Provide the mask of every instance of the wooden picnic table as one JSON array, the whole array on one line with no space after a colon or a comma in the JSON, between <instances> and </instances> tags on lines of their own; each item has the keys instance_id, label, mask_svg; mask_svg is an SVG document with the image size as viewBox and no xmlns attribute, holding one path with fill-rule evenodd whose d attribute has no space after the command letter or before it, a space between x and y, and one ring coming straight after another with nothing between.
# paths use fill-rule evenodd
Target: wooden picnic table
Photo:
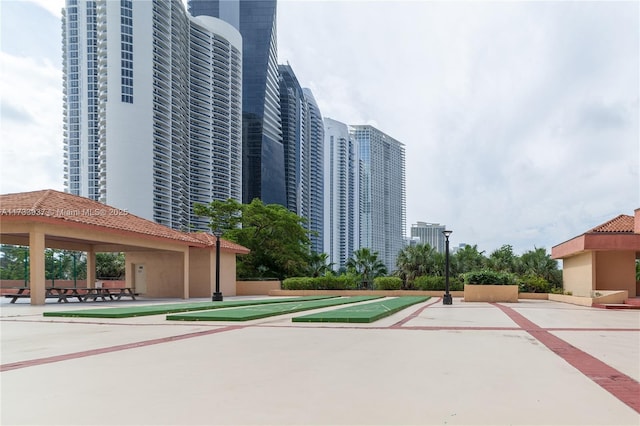
<instances>
[{"instance_id":1,"label":"wooden picnic table","mask_svg":"<svg viewBox=\"0 0 640 426\"><path fill-rule=\"evenodd\" d=\"M134 300L136 300L135 294L132 288L101 288L75 287L71 288L61 287L47 287L45 290L45 298L56 298L58 303L66 303L75 298L80 302L85 302L90 299L94 302L101 298L103 301L112 300L120 300L124 297L129 297ZM30 288L26 287L13 287L10 289L17 289L16 293L3 295L7 298L11 299L10 303L14 303L21 298L30 298Z\"/></svg>"}]
</instances>

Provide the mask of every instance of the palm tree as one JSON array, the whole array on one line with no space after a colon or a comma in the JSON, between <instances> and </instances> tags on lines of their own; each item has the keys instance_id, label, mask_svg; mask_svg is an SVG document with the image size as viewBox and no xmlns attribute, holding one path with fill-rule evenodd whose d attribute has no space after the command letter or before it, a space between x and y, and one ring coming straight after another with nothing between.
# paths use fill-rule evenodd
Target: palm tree
<instances>
[{"instance_id":1,"label":"palm tree","mask_svg":"<svg viewBox=\"0 0 640 426\"><path fill-rule=\"evenodd\" d=\"M484 255L484 251L480 252L478 250L477 245L466 245L464 248L460 249L453 254L451 258L451 268L453 276L469 272L483 269L487 263L487 259Z\"/></svg>"},{"instance_id":2,"label":"palm tree","mask_svg":"<svg viewBox=\"0 0 640 426\"><path fill-rule=\"evenodd\" d=\"M397 269L396 273L403 281L406 289L412 288L413 281L419 276L430 275L440 275L444 268L444 257L439 255L429 244L417 244L419 245L405 247L398 254L396 262Z\"/></svg>"},{"instance_id":3,"label":"palm tree","mask_svg":"<svg viewBox=\"0 0 640 426\"><path fill-rule=\"evenodd\" d=\"M346 265L348 269L361 277L362 288L368 288L373 283L373 279L379 276L383 276L388 272L383 262L378 257L378 252L372 252L367 248L361 248L355 251L354 250L352 257L348 259Z\"/></svg>"},{"instance_id":4,"label":"palm tree","mask_svg":"<svg viewBox=\"0 0 640 426\"><path fill-rule=\"evenodd\" d=\"M528 274L531 275L535 275L543 278L555 286L559 286L561 283L561 274L558 268L558 264L556 260L552 259L544 248L533 248L535 249L524 253L519 259L518 272L522 275Z\"/></svg>"},{"instance_id":5,"label":"palm tree","mask_svg":"<svg viewBox=\"0 0 640 426\"><path fill-rule=\"evenodd\" d=\"M328 254L324 253L312 253L309 259L308 274L313 277L317 277L326 275L333 272L332 266L333 268L334 263L327 263L328 258Z\"/></svg>"},{"instance_id":6,"label":"palm tree","mask_svg":"<svg viewBox=\"0 0 640 426\"><path fill-rule=\"evenodd\" d=\"M409 289L412 287L412 283L416 276L416 267L414 259L414 253L413 246L408 246L399 251L396 260L396 268L395 275L402 279L403 283L403 289Z\"/></svg>"},{"instance_id":7,"label":"palm tree","mask_svg":"<svg viewBox=\"0 0 640 426\"><path fill-rule=\"evenodd\" d=\"M518 265L518 256L514 254L512 245L504 245L491 253L487 261L489 268L497 272L517 273Z\"/></svg>"}]
</instances>

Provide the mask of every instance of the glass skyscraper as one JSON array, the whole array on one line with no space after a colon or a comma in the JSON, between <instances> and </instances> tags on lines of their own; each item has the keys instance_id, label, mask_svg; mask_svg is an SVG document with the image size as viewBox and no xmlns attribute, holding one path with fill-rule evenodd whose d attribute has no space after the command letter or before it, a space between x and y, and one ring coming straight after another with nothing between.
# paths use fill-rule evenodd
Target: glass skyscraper
<instances>
[{"instance_id":1,"label":"glass skyscraper","mask_svg":"<svg viewBox=\"0 0 640 426\"><path fill-rule=\"evenodd\" d=\"M324 208L323 189L323 165L324 128L321 114L310 89L302 89L290 65L279 65L280 98L283 136L286 191L287 197L287 208L307 220L312 252L323 253Z\"/></svg>"},{"instance_id":2,"label":"glass skyscraper","mask_svg":"<svg viewBox=\"0 0 640 426\"><path fill-rule=\"evenodd\" d=\"M308 161L307 177L308 193L308 213L309 227L311 231L311 237L312 249L317 253L322 253L324 250L323 246L324 216L324 176L323 172L324 166L324 128L323 119L318 106L310 89L303 87L303 93L309 116L308 121L307 155Z\"/></svg>"},{"instance_id":3,"label":"glass skyscraper","mask_svg":"<svg viewBox=\"0 0 640 426\"><path fill-rule=\"evenodd\" d=\"M282 139L277 61L276 16L277 0L188 0L189 10L193 16L207 15L219 18L229 23L241 32L243 43L243 133L243 202L248 203L258 197L266 204L275 203L286 206L284 150Z\"/></svg>"},{"instance_id":4,"label":"glass skyscraper","mask_svg":"<svg viewBox=\"0 0 640 426\"><path fill-rule=\"evenodd\" d=\"M289 65L279 65L279 80L283 139L284 152L285 180L287 202L286 207L297 214L303 215L301 199L303 166L300 160L305 149L305 139L308 132L307 126L308 110L305 105L302 89L293 71Z\"/></svg>"},{"instance_id":5,"label":"glass skyscraper","mask_svg":"<svg viewBox=\"0 0 640 426\"><path fill-rule=\"evenodd\" d=\"M395 261L398 253L404 246L404 240L406 217L405 150L403 144L370 125L353 125L350 130L351 135L357 143L359 148L359 175L360 247L365 247L379 253L379 257L390 272L396 269Z\"/></svg>"}]
</instances>

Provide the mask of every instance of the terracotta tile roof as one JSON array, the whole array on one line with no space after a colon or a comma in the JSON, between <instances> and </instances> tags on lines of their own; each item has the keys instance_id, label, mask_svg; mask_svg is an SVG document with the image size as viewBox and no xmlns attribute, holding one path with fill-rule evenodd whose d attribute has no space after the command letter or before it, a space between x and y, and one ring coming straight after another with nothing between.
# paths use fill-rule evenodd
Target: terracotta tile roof
<instances>
[{"instance_id":1,"label":"terracotta tile roof","mask_svg":"<svg viewBox=\"0 0 640 426\"><path fill-rule=\"evenodd\" d=\"M182 242L190 246L201 247L208 247L215 246L215 236L205 237L205 233L198 234L181 232L118 209L84 197L49 189L47 190L0 195L0 217L30 217L36 220L40 218L49 222L55 222L95 226L109 230L145 235L151 237ZM248 249L233 243L222 240L220 246L240 253L249 253Z\"/></svg>"},{"instance_id":2,"label":"terracotta tile roof","mask_svg":"<svg viewBox=\"0 0 640 426\"><path fill-rule=\"evenodd\" d=\"M221 239L221 249L227 249L227 250L242 254L247 254L251 251L248 248L224 239ZM190 235L195 238L201 241L208 246L215 246L216 242L216 237L212 234L201 232L196 233L191 233Z\"/></svg>"},{"instance_id":3,"label":"terracotta tile roof","mask_svg":"<svg viewBox=\"0 0 640 426\"><path fill-rule=\"evenodd\" d=\"M634 233L634 216L630 216L622 214L615 218L592 229L587 233Z\"/></svg>"}]
</instances>

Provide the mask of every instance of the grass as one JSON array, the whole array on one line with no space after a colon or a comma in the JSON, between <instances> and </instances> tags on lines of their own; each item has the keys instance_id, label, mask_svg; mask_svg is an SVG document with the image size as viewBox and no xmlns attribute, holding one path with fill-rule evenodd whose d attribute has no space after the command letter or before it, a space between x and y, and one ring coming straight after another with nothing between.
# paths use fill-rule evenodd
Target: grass
<instances>
[{"instance_id":1,"label":"grass","mask_svg":"<svg viewBox=\"0 0 640 426\"><path fill-rule=\"evenodd\" d=\"M235 309L188 313L186 314L168 315L167 320L198 321L244 321L263 318L297 312L365 301L372 300L380 298L380 296L356 296L352 297L342 297L324 300L306 301L299 300L291 303L282 303L275 305L261 305Z\"/></svg>"},{"instance_id":2,"label":"grass","mask_svg":"<svg viewBox=\"0 0 640 426\"><path fill-rule=\"evenodd\" d=\"M124 318L140 316L145 316L183 312L206 310L257 305L268 304L287 303L293 300L297 302L302 301L322 300L334 298L337 296L309 296L307 297L294 298L262 299L235 301L179 303L155 305L91 309L54 312L44 312L43 315L50 317L72 317L95 318Z\"/></svg>"},{"instance_id":3,"label":"grass","mask_svg":"<svg viewBox=\"0 0 640 426\"><path fill-rule=\"evenodd\" d=\"M361 305L347 307L335 310L313 314L293 318L292 322L329 322L352 323L370 323L393 314L415 304L423 302L429 299L429 297L410 296L412 297L399 297Z\"/></svg>"}]
</instances>

